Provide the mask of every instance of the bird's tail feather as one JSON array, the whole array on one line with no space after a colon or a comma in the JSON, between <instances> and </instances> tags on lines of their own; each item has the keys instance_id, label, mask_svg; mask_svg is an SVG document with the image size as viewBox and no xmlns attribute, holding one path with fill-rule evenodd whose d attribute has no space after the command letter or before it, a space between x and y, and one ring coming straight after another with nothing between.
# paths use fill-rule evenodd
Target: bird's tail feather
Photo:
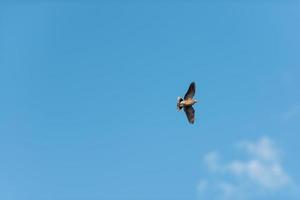
<instances>
[{"instance_id":1,"label":"bird's tail feather","mask_svg":"<svg viewBox=\"0 0 300 200\"><path fill-rule=\"evenodd\" d=\"M178 97L177 102L177 108L179 112L182 108L182 106L180 104L181 101L183 101L183 98L182 97Z\"/></svg>"}]
</instances>

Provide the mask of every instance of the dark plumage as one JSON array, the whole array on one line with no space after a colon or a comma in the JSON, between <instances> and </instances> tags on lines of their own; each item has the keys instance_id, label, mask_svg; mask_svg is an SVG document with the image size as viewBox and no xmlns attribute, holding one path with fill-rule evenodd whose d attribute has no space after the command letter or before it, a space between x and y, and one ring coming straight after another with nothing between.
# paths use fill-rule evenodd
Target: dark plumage
<instances>
[{"instance_id":1,"label":"dark plumage","mask_svg":"<svg viewBox=\"0 0 300 200\"><path fill-rule=\"evenodd\" d=\"M196 83L192 82L189 87L187 92L186 93L184 97L184 100L191 99L193 98L195 94L195 88L196 90L195 85L195 84Z\"/></svg>"}]
</instances>

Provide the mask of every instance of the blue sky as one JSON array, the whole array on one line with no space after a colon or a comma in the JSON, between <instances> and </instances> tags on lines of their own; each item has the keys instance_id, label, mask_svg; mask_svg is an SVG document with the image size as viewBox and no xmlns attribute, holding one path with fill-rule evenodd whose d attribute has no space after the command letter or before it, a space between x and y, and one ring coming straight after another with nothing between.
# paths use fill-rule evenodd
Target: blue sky
<instances>
[{"instance_id":1,"label":"blue sky","mask_svg":"<svg viewBox=\"0 0 300 200\"><path fill-rule=\"evenodd\" d=\"M0 4L0 82L1 88L0 109L0 198L8 200L90 200L100 199L111 200L150 200L247 199L251 200L270 199L299 199L299 171L300 91L300 36L300 2L295 0L233 1L146 1L122 2L44 1L13 2L5 1ZM191 81L195 81L197 86L196 124L189 125L184 114L176 111L176 98L184 94Z\"/></svg>"}]
</instances>

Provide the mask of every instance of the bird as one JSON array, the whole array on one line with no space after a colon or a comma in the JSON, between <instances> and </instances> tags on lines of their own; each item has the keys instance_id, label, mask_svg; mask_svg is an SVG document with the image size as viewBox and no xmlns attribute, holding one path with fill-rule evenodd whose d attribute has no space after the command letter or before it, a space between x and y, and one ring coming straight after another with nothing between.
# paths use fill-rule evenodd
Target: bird
<instances>
[{"instance_id":1,"label":"bird","mask_svg":"<svg viewBox=\"0 0 300 200\"><path fill-rule=\"evenodd\" d=\"M193 98L195 94L196 87L195 82L191 82L189 87L184 97L185 98L179 97L177 99L177 108L179 112L182 108L183 108L186 115L189 123L192 124L194 124L195 118L195 111L193 107L194 104L197 103L197 100Z\"/></svg>"}]
</instances>

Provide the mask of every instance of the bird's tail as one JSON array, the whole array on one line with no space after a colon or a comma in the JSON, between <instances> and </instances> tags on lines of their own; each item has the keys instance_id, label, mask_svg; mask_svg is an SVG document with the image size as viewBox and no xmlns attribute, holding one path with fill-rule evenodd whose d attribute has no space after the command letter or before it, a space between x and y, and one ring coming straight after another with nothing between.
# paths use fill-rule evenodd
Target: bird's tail
<instances>
[{"instance_id":1,"label":"bird's tail","mask_svg":"<svg viewBox=\"0 0 300 200\"><path fill-rule=\"evenodd\" d=\"M182 108L182 106L180 104L181 101L183 101L183 98L179 97L177 99L177 108L179 112Z\"/></svg>"}]
</instances>

